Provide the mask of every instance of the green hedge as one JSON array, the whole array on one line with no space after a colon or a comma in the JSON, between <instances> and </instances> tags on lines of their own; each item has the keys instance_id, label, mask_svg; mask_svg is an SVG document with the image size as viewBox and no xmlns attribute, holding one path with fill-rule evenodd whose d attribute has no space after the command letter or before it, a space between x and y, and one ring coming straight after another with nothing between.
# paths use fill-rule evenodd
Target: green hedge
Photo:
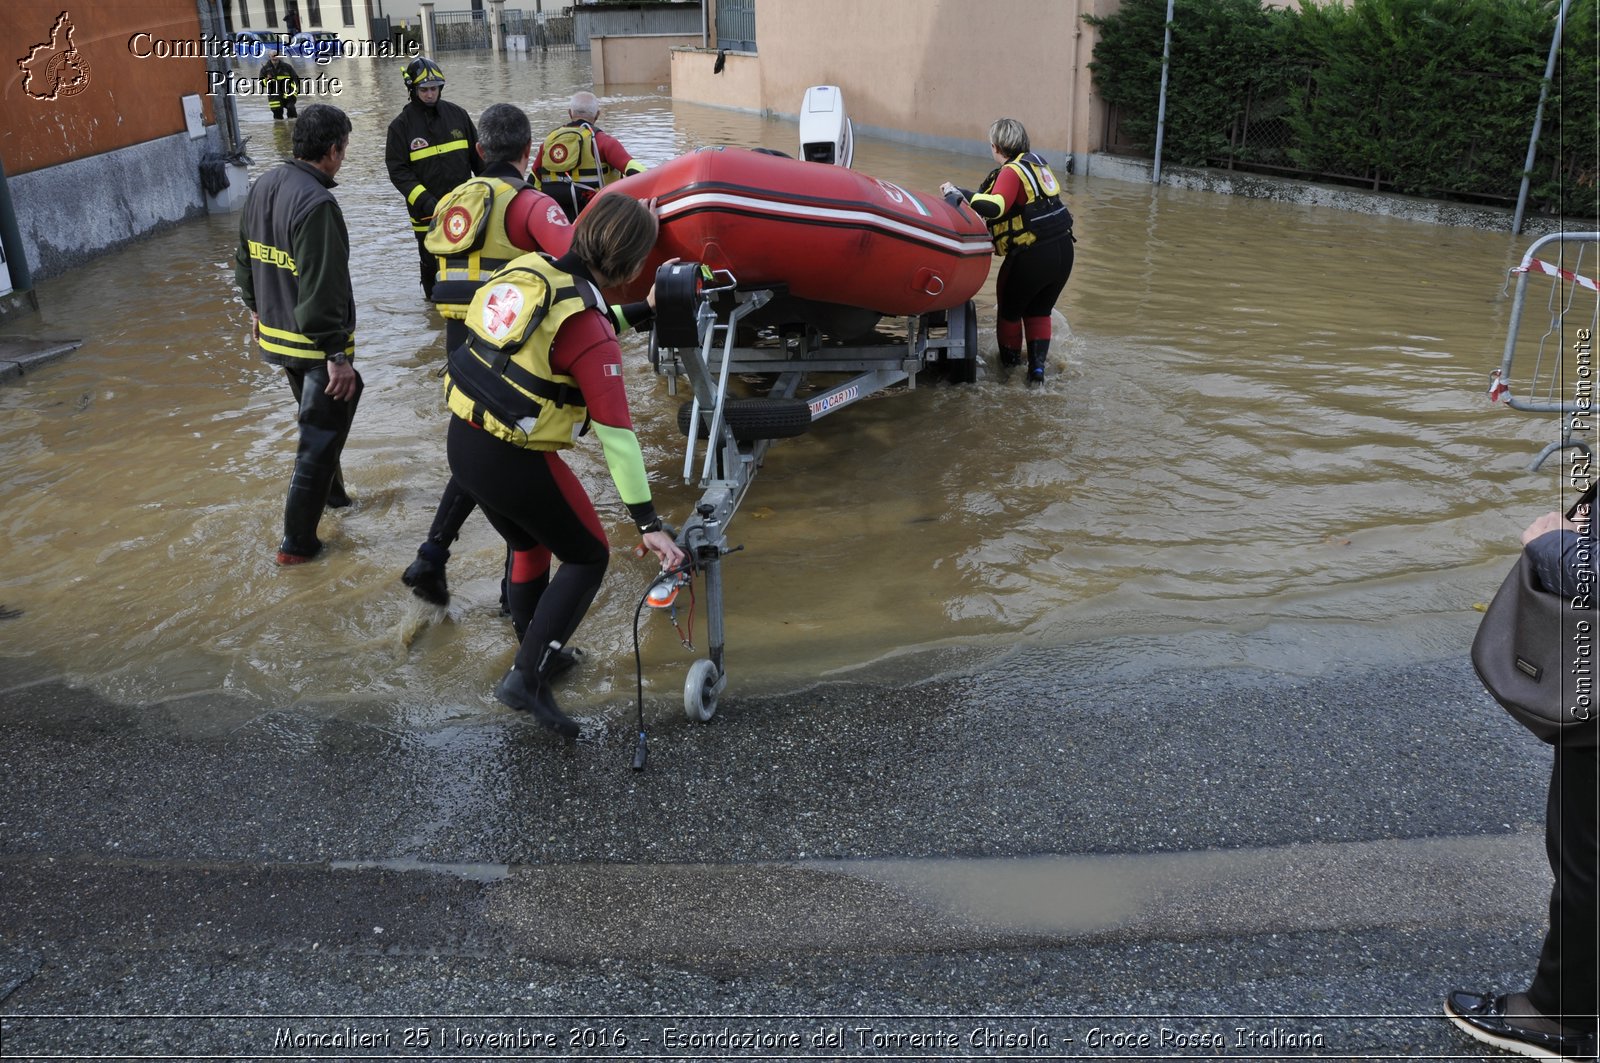
<instances>
[{"instance_id":1,"label":"green hedge","mask_svg":"<svg viewBox=\"0 0 1600 1063\"><path fill-rule=\"evenodd\" d=\"M1409 194L1515 201L1559 3L1553 0L1306 0L1302 11L1263 8L1258 0L1175 0L1163 160L1186 165L1273 163L1308 176L1342 179ZM1597 108L1596 0L1572 0L1532 181L1532 209L1593 218L1600 209L1596 175ZM1166 0L1126 0L1114 15L1086 19L1102 32L1091 65L1097 91L1120 110L1123 135L1153 152L1157 120ZM1247 104L1253 123L1269 115L1281 143L1263 146L1242 136Z\"/></svg>"}]
</instances>

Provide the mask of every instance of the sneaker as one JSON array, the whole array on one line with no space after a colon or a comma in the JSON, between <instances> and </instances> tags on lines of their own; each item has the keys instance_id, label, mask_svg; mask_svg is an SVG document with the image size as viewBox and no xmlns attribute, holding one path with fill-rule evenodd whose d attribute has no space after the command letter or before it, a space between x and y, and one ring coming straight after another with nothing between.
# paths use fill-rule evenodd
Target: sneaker
<instances>
[{"instance_id":1,"label":"sneaker","mask_svg":"<svg viewBox=\"0 0 1600 1063\"><path fill-rule=\"evenodd\" d=\"M523 672L513 667L497 685L494 692L496 699L514 710L529 712L544 726L553 730L569 741L575 740L581 731L578 723L559 709L550 693L548 686L542 683L536 689L530 690Z\"/></svg>"},{"instance_id":2,"label":"sneaker","mask_svg":"<svg viewBox=\"0 0 1600 1063\"><path fill-rule=\"evenodd\" d=\"M1579 1033L1539 1014L1522 994L1493 997L1455 990L1447 996L1444 1005L1444 1015L1470 1037L1501 1050L1530 1058L1551 1059L1593 1058L1596 1050L1595 1033Z\"/></svg>"},{"instance_id":3,"label":"sneaker","mask_svg":"<svg viewBox=\"0 0 1600 1063\"><path fill-rule=\"evenodd\" d=\"M416 596L436 606L448 606L450 600L444 564L429 556L426 552L419 550L419 554L402 575L402 582L411 589Z\"/></svg>"}]
</instances>

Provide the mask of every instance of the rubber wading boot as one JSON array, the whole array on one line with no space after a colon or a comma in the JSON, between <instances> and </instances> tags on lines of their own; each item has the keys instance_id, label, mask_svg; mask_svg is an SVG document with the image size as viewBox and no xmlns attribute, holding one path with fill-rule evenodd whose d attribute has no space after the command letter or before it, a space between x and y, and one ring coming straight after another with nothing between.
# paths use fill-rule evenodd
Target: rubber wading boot
<instances>
[{"instance_id":1,"label":"rubber wading boot","mask_svg":"<svg viewBox=\"0 0 1600 1063\"><path fill-rule=\"evenodd\" d=\"M304 461L297 461L286 500L284 520L284 536L277 552L277 564L290 565L303 563L312 559L321 551L322 545L316 534L317 524L324 506L333 470Z\"/></svg>"},{"instance_id":2,"label":"rubber wading boot","mask_svg":"<svg viewBox=\"0 0 1600 1063\"><path fill-rule=\"evenodd\" d=\"M446 548L430 540L423 543L419 548L417 557L402 575L402 582L411 589L416 596L436 606L448 606L450 599L446 576L446 564L450 555Z\"/></svg>"},{"instance_id":3,"label":"rubber wading boot","mask_svg":"<svg viewBox=\"0 0 1600 1063\"><path fill-rule=\"evenodd\" d=\"M1029 365L1027 381L1031 385L1042 384L1044 380L1047 357L1050 340L1034 340L1028 342L1028 361Z\"/></svg>"},{"instance_id":4,"label":"rubber wading boot","mask_svg":"<svg viewBox=\"0 0 1600 1063\"><path fill-rule=\"evenodd\" d=\"M514 666L497 685L494 692L496 699L515 710L530 712L540 724L556 732L569 742L575 740L581 731L578 723L560 710L553 698L547 684L535 679L536 685L530 689L525 674Z\"/></svg>"},{"instance_id":5,"label":"rubber wading boot","mask_svg":"<svg viewBox=\"0 0 1600 1063\"><path fill-rule=\"evenodd\" d=\"M1002 346L999 349L999 360L1002 367L1016 367L1021 365L1021 349Z\"/></svg>"}]
</instances>

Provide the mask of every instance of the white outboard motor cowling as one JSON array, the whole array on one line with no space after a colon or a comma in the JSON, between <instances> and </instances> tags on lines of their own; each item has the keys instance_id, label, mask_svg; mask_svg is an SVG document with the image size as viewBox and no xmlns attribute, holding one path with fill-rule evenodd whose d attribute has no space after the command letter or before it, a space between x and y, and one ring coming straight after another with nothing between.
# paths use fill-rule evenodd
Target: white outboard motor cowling
<instances>
[{"instance_id":1,"label":"white outboard motor cowling","mask_svg":"<svg viewBox=\"0 0 1600 1063\"><path fill-rule=\"evenodd\" d=\"M818 85L806 89L799 115L799 133L801 156L803 160L835 164L850 168L853 156L853 131L838 86Z\"/></svg>"}]
</instances>

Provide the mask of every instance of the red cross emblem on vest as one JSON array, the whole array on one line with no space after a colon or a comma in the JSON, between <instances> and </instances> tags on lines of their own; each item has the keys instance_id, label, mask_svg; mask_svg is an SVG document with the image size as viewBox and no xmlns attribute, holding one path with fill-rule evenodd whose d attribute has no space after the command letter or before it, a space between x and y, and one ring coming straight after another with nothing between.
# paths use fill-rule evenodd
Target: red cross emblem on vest
<instances>
[{"instance_id":1,"label":"red cross emblem on vest","mask_svg":"<svg viewBox=\"0 0 1600 1063\"><path fill-rule=\"evenodd\" d=\"M523 302L522 294L513 285L501 284L491 291L485 302L483 314L483 323L492 338L498 339L506 334L518 318Z\"/></svg>"}]
</instances>

